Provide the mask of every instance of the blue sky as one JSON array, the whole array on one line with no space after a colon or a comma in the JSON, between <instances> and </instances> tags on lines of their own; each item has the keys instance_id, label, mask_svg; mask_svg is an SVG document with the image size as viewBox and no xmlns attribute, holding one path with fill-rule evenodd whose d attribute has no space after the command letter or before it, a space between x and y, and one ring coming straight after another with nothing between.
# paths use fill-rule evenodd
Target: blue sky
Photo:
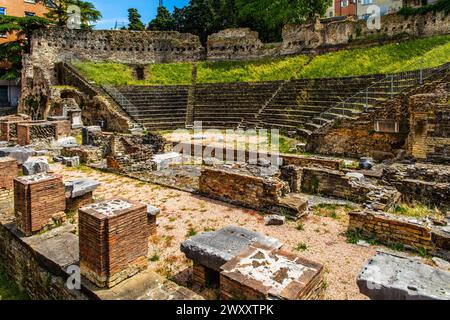
<instances>
[{"instance_id":1,"label":"blue sky","mask_svg":"<svg viewBox=\"0 0 450 320\"><path fill-rule=\"evenodd\" d=\"M103 16L102 20L96 23L96 29L110 29L114 27L116 22L128 24L128 8L137 8L142 17L142 21L146 24L156 16L157 8L159 1L160 0L90 0L95 5L97 9L101 11ZM187 4L189 0L163 0L164 5L172 12L174 6L181 7Z\"/></svg>"}]
</instances>

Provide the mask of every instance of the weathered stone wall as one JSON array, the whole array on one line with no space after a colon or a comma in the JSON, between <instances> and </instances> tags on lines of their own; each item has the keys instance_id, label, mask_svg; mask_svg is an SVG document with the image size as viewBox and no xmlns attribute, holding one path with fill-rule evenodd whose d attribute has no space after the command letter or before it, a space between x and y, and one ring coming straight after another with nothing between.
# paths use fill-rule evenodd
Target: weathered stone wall
<instances>
[{"instance_id":1,"label":"weathered stone wall","mask_svg":"<svg viewBox=\"0 0 450 320\"><path fill-rule=\"evenodd\" d=\"M400 200L400 194L394 188L379 185L369 179L358 179L346 176L343 172L321 168L302 168L302 177L301 188L303 192L335 197L349 200L364 204L366 207L378 210L388 210Z\"/></svg>"},{"instance_id":2,"label":"weathered stone wall","mask_svg":"<svg viewBox=\"0 0 450 320\"><path fill-rule=\"evenodd\" d=\"M443 86L448 86L449 80L449 75L441 71L435 74L435 78L439 80L429 82L410 91L397 95L394 99L378 104L376 109L369 113L362 113L356 120L352 119L340 119L314 132L308 138L306 149L307 151L326 155L355 157L370 156L379 161L394 158L403 150L412 149L407 145L411 145L410 128L411 103L410 98L417 95L433 93ZM379 132L375 131L375 124L380 121L384 121L397 124L398 128L398 132ZM439 153L445 152L445 146L443 151L438 148ZM444 102L444 111L448 108Z\"/></svg>"},{"instance_id":3,"label":"weathered stone wall","mask_svg":"<svg viewBox=\"0 0 450 320\"><path fill-rule=\"evenodd\" d=\"M47 70L52 70L55 63L75 59L98 62L116 62L132 64L138 64L159 63L181 61L196 61L201 59L203 49L197 36L175 32L157 32L149 31L143 32L102 30L98 31L81 30L61 28L52 28L44 30L37 30L32 36L32 53L31 60L33 64L39 65L39 60L46 56L45 63L42 67Z\"/></svg>"},{"instance_id":4,"label":"weathered stone wall","mask_svg":"<svg viewBox=\"0 0 450 320\"><path fill-rule=\"evenodd\" d=\"M402 244L411 249L425 249L431 251L442 250L446 251L450 249L450 234L443 232L441 227L433 227L423 222L419 222L415 219L410 219L382 212L376 212L370 211L362 212L359 211L350 213L349 230L361 230L364 236L370 237L374 237L379 241L385 244Z\"/></svg>"},{"instance_id":5,"label":"weathered stone wall","mask_svg":"<svg viewBox=\"0 0 450 320\"><path fill-rule=\"evenodd\" d=\"M154 134L147 134L145 135L113 135L109 136L108 145L105 151L106 151L108 168L126 172L137 172L151 170L154 168L153 155L164 152L166 142L162 136Z\"/></svg>"},{"instance_id":6,"label":"weathered stone wall","mask_svg":"<svg viewBox=\"0 0 450 320\"><path fill-rule=\"evenodd\" d=\"M34 300L83 300L88 299L88 296L77 290L69 290L65 284L69 275L63 271L61 267L54 262L49 260L44 256L35 251L18 236L17 232L12 223L4 224L0 223L0 264L7 274L9 276Z\"/></svg>"},{"instance_id":7,"label":"weathered stone wall","mask_svg":"<svg viewBox=\"0 0 450 320\"><path fill-rule=\"evenodd\" d=\"M318 19L315 23L295 25L286 25L283 31L283 43L281 49L281 54L295 54L306 50L323 49L348 46L383 42L395 40L413 36L416 37L424 37L450 33L450 15L446 15L442 12L435 13L429 13L425 15L417 15L406 17L399 15L386 15L381 18L381 30L372 30L368 28L366 21L362 20L356 20L351 17L343 21L337 21L322 23Z\"/></svg>"},{"instance_id":8,"label":"weathered stone wall","mask_svg":"<svg viewBox=\"0 0 450 320\"><path fill-rule=\"evenodd\" d=\"M238 204L243 204L249 207L260 208L279 204L280 200L283 196L283 191L285 187L281 180L274 178L266 178L242 174L229 171L212 168L204 167L199 180L199 192L206 195Z\"/></svg>"},{"instance_id":9,"label":"weathered stone wall","mask_svg":"<svg viewBox=\"0 0 450 320\"><path fill-rule=\"evenodd\" d=\"M450 95L449 91L450 85L449 81L438 86L434 92L414 95L410 97L409 101L410 123L410 133L408 139L408 151L414 158L424 161L440 163L450 163Z\"/></svg>"},{"instance_id":10,"label":"weathered stone wall","mask_svg":"<svg viewBox=\"0 0 450 320\"><path fill-rule=\"evenodd\" d=\"M258 33L247 28L237 28L235 29L226 29L214 34L210 35L207 42L207 59L212 61L235 60L255 60L267 57L273 57L278 55L279 49L277 45L273 46L263 44L259 39Z\"/></svg>"},{"instance_id":11,"label":"weathered stone wall","mask_svg":"<svg viewBox=\"0 0 450 320\"><path fill-rule=\"evenodd\" d=\"M434 207L435 206L446 211L450 209L450 172L447 166L441 165L421 164L419 163L407 165L397 163L383 169L382 179L395 188L402 194L403 201L412 203L417 202Z\"/></svg>"}]
</instances>

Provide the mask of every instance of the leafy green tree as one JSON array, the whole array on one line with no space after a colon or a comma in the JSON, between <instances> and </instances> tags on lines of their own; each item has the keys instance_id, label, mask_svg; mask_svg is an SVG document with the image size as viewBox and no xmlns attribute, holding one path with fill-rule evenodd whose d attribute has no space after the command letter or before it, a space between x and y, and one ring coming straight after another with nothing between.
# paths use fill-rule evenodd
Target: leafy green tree
<instances>
[{"instance_id":1,"label":"leafy green tree","mask_svg":"<svg viewBox=\"0 0 450 320\"><path fill-rule=\"evenodd\" d=\"M132 30L141 31L145 30L145 26L142 22L141 20L141 16L138 12L138 10L134 8L130 8L129 10L128 8L128 19L129 21L128 30Z\"/></svg>"},{"instance_id":2,"label":"leafy green tree","mask_svg":"<svg viewBox=\"0 0 450 320\"><path fill-rule=\"evenodd\" d=\"M208 35L215 32L219 30L219 28L216 23L217 19L217 15L212 4L212 0L191 0L190 3L186 9L186 23L184 32L192 33L198 35L203 43L205 43Z\"/></svg>"},{"instance_id":3,"label":"leafy green tree","mask_svg":"<svg viewBox=\"0 0 450 320\"><path fill-rule=\"evenodd\" d=\"M95 7L92 3L88 1L76 0L39 0L41 1L45 1L48 5L50 9L48 13L45 14L45 17L53 21L56 25L61 26L66 26L69 18L72 13L68 12L69 6L74 5L80 7L81 23L81 29L92 29L94 23L101 19L102 15Z\"/></svg>"},{"instance_id":4,"label":"leafy green tree","mask_svg":"<svg viewBox=\"0 0 450 320\"><path fill-rule=\"evenodd\" d=\"M0 33L11 34L16 34L16 40L0 44L0 79L13 80L19 76L22 65L22 52L29 52L29 45L31 38L32 32L37 29L42 28L50 24L49 20L36 16L26 17L0 16Z\"/></svg>"},{"instance_id":5,"label":"leafy green tree","mask_svg":"<svg viewBox=\"0 0 450 320\"><path fill-rule=\"evenodd\" d=\"M275 1L271 0L235 0L236 8L239 18L239 24L242 26L248 26L258 31L264 40L269 41L280 41L281 31L284 25L290 23L297 23L304 22L313 18L317 15L323 15L328 7L332 4L332 0L279 0Z\"/></svg>"},{"instance_id":6,"label":"leafy green tree","mask_svg":"<svg viewBox=\"0 0 450 320\"><path fill-rule=\"evenodd\" d=\"M148 26L148 30L157 31L170 31L175 29L175 22L174 18L170 12L163 6L159 6L157 10L157 16L150 22Z\"/></svg>"}]
</instances>

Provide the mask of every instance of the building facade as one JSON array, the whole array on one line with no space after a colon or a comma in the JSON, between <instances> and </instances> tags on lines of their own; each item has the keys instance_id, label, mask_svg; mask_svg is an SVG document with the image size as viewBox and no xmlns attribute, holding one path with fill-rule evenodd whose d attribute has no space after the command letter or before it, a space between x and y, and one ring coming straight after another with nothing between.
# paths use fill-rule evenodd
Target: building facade
<instances>
[{"instance_id":1,"label":"building facade","mask_svg":"<svg viewBox=\"0 0 450 320\"><path fill-rule=\"evenodd\" d=\"M396 12L402 8L403 4L403 0L358 0L357 7L357 12L358 18L363 19L367 18L372 13L368 9L373 5L377 5L380 9L380 14L382 15L391 14Z\"/></svg>"},{"instance_id":2,"label":"building facade","mask_svg":"<svg viewBox=\"0 0 450 320\"><path fill-rule=\"evenodd\" d=\"M342 16L357 15L357 0L334 0L335 14L335 16Z\"/></svg>"},{"instance_id":3,"label":"building facade","mask_svg":"<svg viewBox=\"0 0 450 320\"><path fill-rule=\"evenodd\" d=\"M0 0L0 15L4 15L20 17L33 16L44 16L45 13L48 12L48 8L44 1L28 0ZM16 40L16 36L13 34L2 34L0 38L0 43Z\"/></svg>"},{"instance_id":4,"label":"building facade","mask_svg":"<svg viewBox=\"0 0 450 320\"><path fill-rule=\"evenodd\" d=\"M20 17L33 16L44 16L45 13L48 12L48 8L44 1L28 0L0 0L0 15L4 15ZM20 97L20 87L19 80L7 81L9 80L0 80L0 116L11 113L14 113L16 108L17 108ZM0 34L0 44L16 40L17 38L16 34Z\"/></svg>"}]
</instances>

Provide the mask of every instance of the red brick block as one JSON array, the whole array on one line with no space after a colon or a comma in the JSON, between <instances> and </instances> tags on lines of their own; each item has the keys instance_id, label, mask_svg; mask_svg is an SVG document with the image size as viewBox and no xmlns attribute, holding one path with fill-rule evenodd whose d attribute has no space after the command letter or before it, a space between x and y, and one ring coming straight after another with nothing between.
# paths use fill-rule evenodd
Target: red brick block
<instances>
[{"instance_id":1,"label":"red brick block","mask_svg":"<svg viewBox=\"0 0 450 320\"><path fill-rule=\"evenodd\" d=\"M12 158L8 157L4 157L0 158L0 189L4 189L11 190L13 189L13 182L14 178L16 178L18 174L18 165L16 160Z\"/></svg>"},{"instance_id":2,"label":"red brick block","mask_svg":"<svg viewBox=\"0 0 450 320\"><path fill-rule=\"evenodd\" d=\"M146 205L122 199L116 199L85 206L79 210L79 238L80 264L81 274L99 287L112 287L130 277L146 269L148 265L147 255L148 251L147 209Z\"/></svg>"},{"instance_id":3,"label":"red brick block","mask_svg":"<svg viewBox=\"0 0 450 320\"><path fill-rule=\"evenodd\" d=\"M221 267L220 280L220 284L221 298L225 300L237 299L254 300L266 300L270 299L293 300L310 300L323 298L324 285L323 280L323 265L310 261L280 250L272 249L257 245L254 245L243 251L237 256Z\"/></svg>"},{"instance_id":4,"label":"red brick block","mask_svg":"<svg viewBox=\"0 0 450 320\"><path fill-rule=\"evenodd\" d=\"M55 214L65 211L65 188L61 177L47 173L43 173L35 175L20 177L14 179L14 199L16 222L16 227L27 236L29 236L41 230L52 222L52 218Z\"/></svg>"}]
</instances>

